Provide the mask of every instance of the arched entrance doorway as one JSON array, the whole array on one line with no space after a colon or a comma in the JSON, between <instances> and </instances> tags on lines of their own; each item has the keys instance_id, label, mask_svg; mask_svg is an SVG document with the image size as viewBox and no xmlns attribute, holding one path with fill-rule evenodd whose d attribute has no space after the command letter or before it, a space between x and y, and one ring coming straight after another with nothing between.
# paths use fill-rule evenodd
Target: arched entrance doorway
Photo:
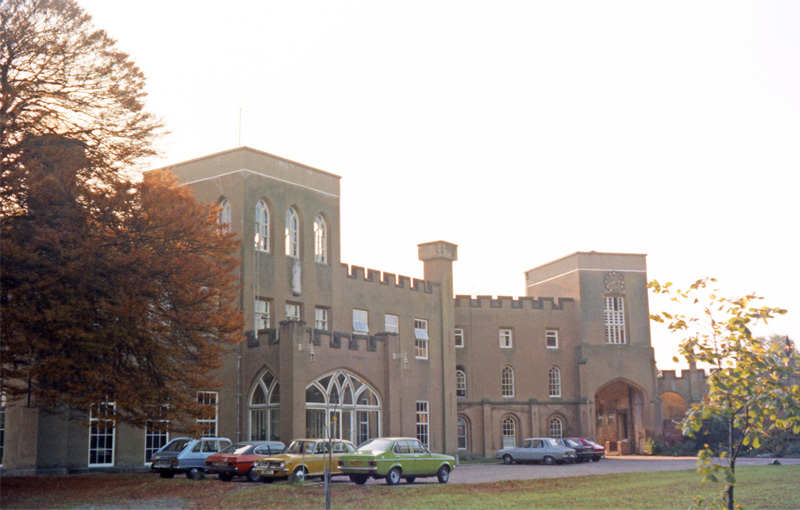
<instances>
[{"instance_id":1,"label":"arched entrance doorway","mask_svg":"<svg viewBox=\"0 0 800 510\"><path fill-rule=\"evenodd\" d=\"M680 394L673 392L666 392L660 396L662 404L663 434L664 441L669 447L681 442L683 437L680 426L680 421L685 417L687 408L686 401Z\"/></svg>"},{"instance_id":2,"label":"arched entrance doorway","mask_svg":"<svg viewBox=\"0 0 800 510\"><path fill-rule=\"evenodd\" d=\"M608 454L616 454L643 453L645 437L645 428L644 405L646 401L644 391L629 381L619 379L608 383L600 388L595 395L595 402L597 425L597 441L606 446Z\"/></svg>"}]
</instances>

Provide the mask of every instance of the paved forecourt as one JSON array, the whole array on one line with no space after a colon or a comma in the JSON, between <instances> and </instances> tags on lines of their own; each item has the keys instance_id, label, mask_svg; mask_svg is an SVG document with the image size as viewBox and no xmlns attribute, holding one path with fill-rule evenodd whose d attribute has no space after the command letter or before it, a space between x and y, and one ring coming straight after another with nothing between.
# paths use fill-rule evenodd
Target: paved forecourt
<instances>
[{"instance_id":1,"label":"paved forecourt","mask_svg":"<svg viewBox=\"0 0 800 510\"><path fill-rule=\"evenodd\" d=\"M623 456L606 458L601 461L566 465L520 464L505 465L501 463L479 464L464 464L457 466L450 476L449 483L474 483L545 478L556 478L570 476L584 476L598 474L624 473L648 471L652 472L659 471L692 470L696 469L696 457ZM738 458L736 466L749 465L766 465L772 462L772 458ZM779 458L779 462L784 465L800 464L800 458ZM433 484L438 483L435 478L418 478L414 484ZM382 480L369 480L369 484L386 483ZM342 482L347 478L337 478ZM399 485L407 485L404 480Z\"/></svg>"}]
</instances>

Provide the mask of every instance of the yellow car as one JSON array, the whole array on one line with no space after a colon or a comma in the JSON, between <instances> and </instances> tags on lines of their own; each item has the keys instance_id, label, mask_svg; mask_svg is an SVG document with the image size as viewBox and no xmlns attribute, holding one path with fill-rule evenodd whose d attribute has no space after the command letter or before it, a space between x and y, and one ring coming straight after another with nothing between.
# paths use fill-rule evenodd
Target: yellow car
<instances>
[{"instance_id":1,"label":"yellow car","mask_svg":"<svg viewBox=\"0 0 800 510\"><path fill-rule=\"evenodd\" d=\"M254 463L253 470L263 482L270 483L276 480L284 480L297 481L309 477L324 477L324 470L331 458L332 464L331 476L342 475L338 465L338 457L343 454L355 451L355 447L351 441L335 439L331 442L327 439L298 439L293 441L283 453L257 459ZM329 457L329 445L332 445L332 452Z\"/></svg>"}]
</instances>

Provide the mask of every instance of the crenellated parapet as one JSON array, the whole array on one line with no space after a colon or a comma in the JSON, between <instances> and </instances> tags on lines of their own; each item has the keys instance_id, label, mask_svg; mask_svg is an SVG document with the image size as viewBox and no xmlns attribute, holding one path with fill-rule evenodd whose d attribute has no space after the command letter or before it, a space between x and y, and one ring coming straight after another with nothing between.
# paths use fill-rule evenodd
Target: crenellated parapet
<instances>
[{"instance_id":1,"label":"crenellated parapet","mask_svg":"<svg viewBox=\"0 0 800 510\"><path fill-rule=\"evenodd\" d=\"M441 285L437 282L433 282L387 272L383 272L372 269L365 269L364 267L342 263L341 266L345 274L348 279L388 287L393 287L399 289L408 289L414 291L421 291L428 294L433 293L433 289Z\"/></svg>"},{"instance_id":2,"label":"crenellated parapet","mask_svg":"<svg viewBox=\"0 0 800 510\"><path fill-rule=\"evenodd\" d=\"M573 307L575 299L571 298L563 298L541 297L537 299L532 297L522 297L516 298L509 296L497 296L496 298L490 295L479 295L474 297L467 295L457 295L455 298L455 306L467 308L499 309L542 310L562 310Z\"/></svg>"}]
</instances>

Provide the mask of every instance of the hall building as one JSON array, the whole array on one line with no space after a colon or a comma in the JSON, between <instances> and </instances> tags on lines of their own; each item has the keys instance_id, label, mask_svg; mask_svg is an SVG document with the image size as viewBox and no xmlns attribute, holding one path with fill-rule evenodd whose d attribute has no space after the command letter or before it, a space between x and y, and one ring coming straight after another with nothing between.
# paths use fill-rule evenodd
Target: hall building
<instances>
[{"instance_id":1,"label":"hall building","mask_svg":"<svg viewBox=\"0 0 800 510\"><path fill-rule=\"evenodd\" d=\"M244 340L230 351L217 375L222 387L200 391L197 398L216 405L216 415L206 421L208 435L240 440L276 439L288 443L294 438L336 436L358 443L377 436L416 436L432 450L462 456L492 456L497 449L533 436L584 436L597 439L619 454L642 452L647 437L661 437L663 429L659 382L649 328L646 258L645 254L578 252L525 271L525 297L454 296L453 270L459 247L447 241L424 242L417 247L424 274L417 278L346 264L340 258L340 176L247 147L240 147L153 171L170 171L203 202L220 204L220 223L241 237L241 306L247 318ZM3 473L144 469L151 454L169 439L170 433L128 427L88 427L29 407L3 405L2 462Z\"/></svg>"}]
</instances>

